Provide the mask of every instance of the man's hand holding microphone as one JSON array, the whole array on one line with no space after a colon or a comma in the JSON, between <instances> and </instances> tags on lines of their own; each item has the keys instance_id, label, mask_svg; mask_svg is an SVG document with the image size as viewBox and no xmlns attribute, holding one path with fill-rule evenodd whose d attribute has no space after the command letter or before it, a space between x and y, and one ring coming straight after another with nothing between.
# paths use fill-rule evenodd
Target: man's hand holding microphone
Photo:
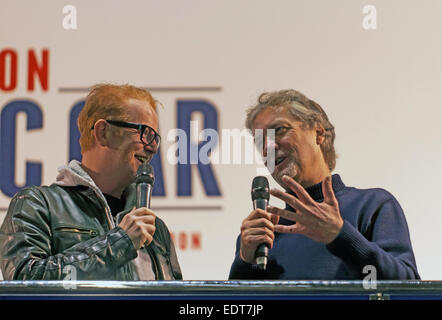
<instances>
[{"instance_id":1,"label":"man's hand holding microphone","mask_svg":"<svg viewBox=\"0 0 442 320\"><path fill-rule=\"evenodd\" d=\"M334 194L331 176L326 177L322 184L322 190L324 197L324 202L315 202L303 187L292 178L284 175L283 180L288 187L297 196L275 189L269 191L268 182L265 177L259 176L252 181L252 197L254 209L242 223L241 230L240 256L243 261L252 264L258 264L262 269L266 269L268 248L272 248L275 239L274 232L301 234L315 241L326 244L330 243L338 236L343 224L343 220L340 214L339 205ZM296 210L291 211L268 206L269 193L280 199ZM288 226L279 225L279 216L294 222ZM260 257L264 257L265 263L259 262Z\"/></svg>"},{"instance_id":2,"label":"man's hand holding microphone","mask_svg":"<svg viewBox=\"0 0 442 320\"><path fill-rule=\"evenodd\" d=\"M240 255L242 260L251 264L258 264L261 269L266 269L268 253L268 248L273 248L274 232L274 226L279 222L279 216L266 212L266 208L268 204L269 196L269 186L267 178L259 176L254 178L252 185L252 189L251 193L254 210L243 221L241 225L241 234Z\"/></svg>"},{"instance_id":3,"label":"man's hand holding microphone","mask_svg":"<svg viewBox=\"0 0 442 320\"><path fill-rule=\"evenodd\" d=\"M147 162L144 163L138 168L136 178L137 206L132 211L125 215L119 225L128 235L132 241L134 246L137 250L151 243L156 229L155 224L156 215L153 211L149 209L152 189L154 181L153 169Z\"/></svg>"}]
</instances>

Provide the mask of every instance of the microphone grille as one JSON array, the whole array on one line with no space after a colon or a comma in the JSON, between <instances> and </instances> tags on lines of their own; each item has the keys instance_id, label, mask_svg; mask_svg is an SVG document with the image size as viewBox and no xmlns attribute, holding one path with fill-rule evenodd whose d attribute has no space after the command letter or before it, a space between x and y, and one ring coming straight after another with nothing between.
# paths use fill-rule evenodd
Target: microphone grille
<instances>
[{"instance_id":1,"label":"microphone grille","mask_svg":"<svg viewBox=\"0 0 442 320\"><path fill-rule=\"evenodd\" d=\"M153 185L155 180L154 175L154 171L152 166L146 162L139 166L136 176L136 184L141 183L147 183L151 185Z\"/></svg>"},{"instance_id":2,"label":"microphone grille","mask_svg":"<svg viewBox=\"0 0 442 320\"><path fill-rule=\"evenodd\" d=\"M253 179L252 184L251 197L252 195L252 201L258 199L264 199L269 200L270 195L269 192L269 184L267 178L263 176L258 176Z\"/></svg>"}]
</instances>

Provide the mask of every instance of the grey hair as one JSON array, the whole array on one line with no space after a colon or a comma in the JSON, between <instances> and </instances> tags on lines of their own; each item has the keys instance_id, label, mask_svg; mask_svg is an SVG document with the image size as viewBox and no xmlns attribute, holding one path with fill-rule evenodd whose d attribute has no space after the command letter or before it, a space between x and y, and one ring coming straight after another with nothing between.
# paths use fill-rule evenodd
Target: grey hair
<instances>
[{"instance_id":1,"label":"grey hair","mask_svg":"<svg viewBox=\"0 0 442 320\"><path fill-rule=\"evenodd\" d=\"M298 91L291 89L283 90L263 93L259 96L256 104L247 109L246 114L247 115L245 125L249 130L253 130L253 125L257 115L267 108L286 107L289 112L297 119L310 129L320 126L324 128L325 132L325 139L320 147L327 165L332 172L335 167L337 155L334 148L335 132L334 127L329 120L327 115L321 107L321 106Z\"/></svg>"}]
</instances>

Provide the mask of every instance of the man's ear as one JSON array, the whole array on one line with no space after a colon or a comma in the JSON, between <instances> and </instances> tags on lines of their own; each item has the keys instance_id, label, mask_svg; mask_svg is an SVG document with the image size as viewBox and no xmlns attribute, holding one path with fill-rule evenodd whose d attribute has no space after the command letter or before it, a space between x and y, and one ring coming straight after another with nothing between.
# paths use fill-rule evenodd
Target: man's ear
<instances>
[{"instance_id":1,"label":"man's ear","mask_svg":"<svg viewBox=\"0 0 442 320\"><path fill-rule=\"evenodd\" d=\"M103 146L103 147L108 146L107 131L108 127L109 127L107 122L103 119L100 119L96 121L96 122L93 129L93 133L95 140L98 145Z\"/></svg>"},{"instance_id":2,"label":"man's ear","mask_svg":"<svg viewBox=\"0 0 442 320\"><path fill-rule=\"evenodd\" d=\"M322 145L324 143L325 139L325 130L322 126L318 126L316 129L316 142L318 145Z\"/></svg>"}]
</instances>

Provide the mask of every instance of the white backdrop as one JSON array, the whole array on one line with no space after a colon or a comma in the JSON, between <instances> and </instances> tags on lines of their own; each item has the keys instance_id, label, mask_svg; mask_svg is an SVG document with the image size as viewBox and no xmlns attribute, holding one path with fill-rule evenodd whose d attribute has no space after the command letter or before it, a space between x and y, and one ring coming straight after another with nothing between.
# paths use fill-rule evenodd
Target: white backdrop
<instances>
[{"instance_id":1,"label":"white backdrop","mask_svg":"<svg viewBox=\"0 0 442 320\"><path fill-rule=\"evenodd\" d=\"M165 107L159 111L162 136L176 126L177 101L188 99L209 101L218 110L218 128L244 128L245 110L262 91L291 88L299 90L323 106L336 128L336 148L339 155L335 172L340 174L346 184L360 188L379 187L387 189L398 199L406 214L419 271L423 279L442 279L442 258L440 254L442 215L439 201L442 166L442 129L440 125L442 93L442 44L440 40L442 3L438 0L408 1L339 0L333 1L306 0L268 1L251 0L201 1L192 0L182 1L30 1L2 0L0 14L0 51L11 47L18 55L17 87L9 92L0 91L0 112L11 100L28 99L39 105L43 112L43 129L26 131L26 116L17 116L16 183L21 186L25 180L25 162L31 159L43 163L42 184L54 182L57 167L68 162L68 125L70 108L86 96L85 91L65 92L65 88L83 88L104 81L157 88L151 92ZM194 187L191 197L177 197L176 192L176 167L166 162L166 150L172 144L163 138L162 150L166 196L153 198L153 206L220 206L222 210L158 210L157 215L163 218L175 236L197 237L197 244L177 248L185 280L201 279L222 280L227 278L241 221L251 211L250 184L257 170L255 165L213 164L222 197L206 196L197 171L193 172ZM27 90L27 53L31 48L41 60L41 50L49 49L49 89L43 92L38 81L34 91ZM63 29L63 6L70 4L77 9L77 30ZM363 29L363 9L367 4L376 7L377 29ZM0 222L11 199L0 191ZM9 80L9 69L0 73ZM176 87L193 88L190 92Z\"/></svg>"}]
</instances>

